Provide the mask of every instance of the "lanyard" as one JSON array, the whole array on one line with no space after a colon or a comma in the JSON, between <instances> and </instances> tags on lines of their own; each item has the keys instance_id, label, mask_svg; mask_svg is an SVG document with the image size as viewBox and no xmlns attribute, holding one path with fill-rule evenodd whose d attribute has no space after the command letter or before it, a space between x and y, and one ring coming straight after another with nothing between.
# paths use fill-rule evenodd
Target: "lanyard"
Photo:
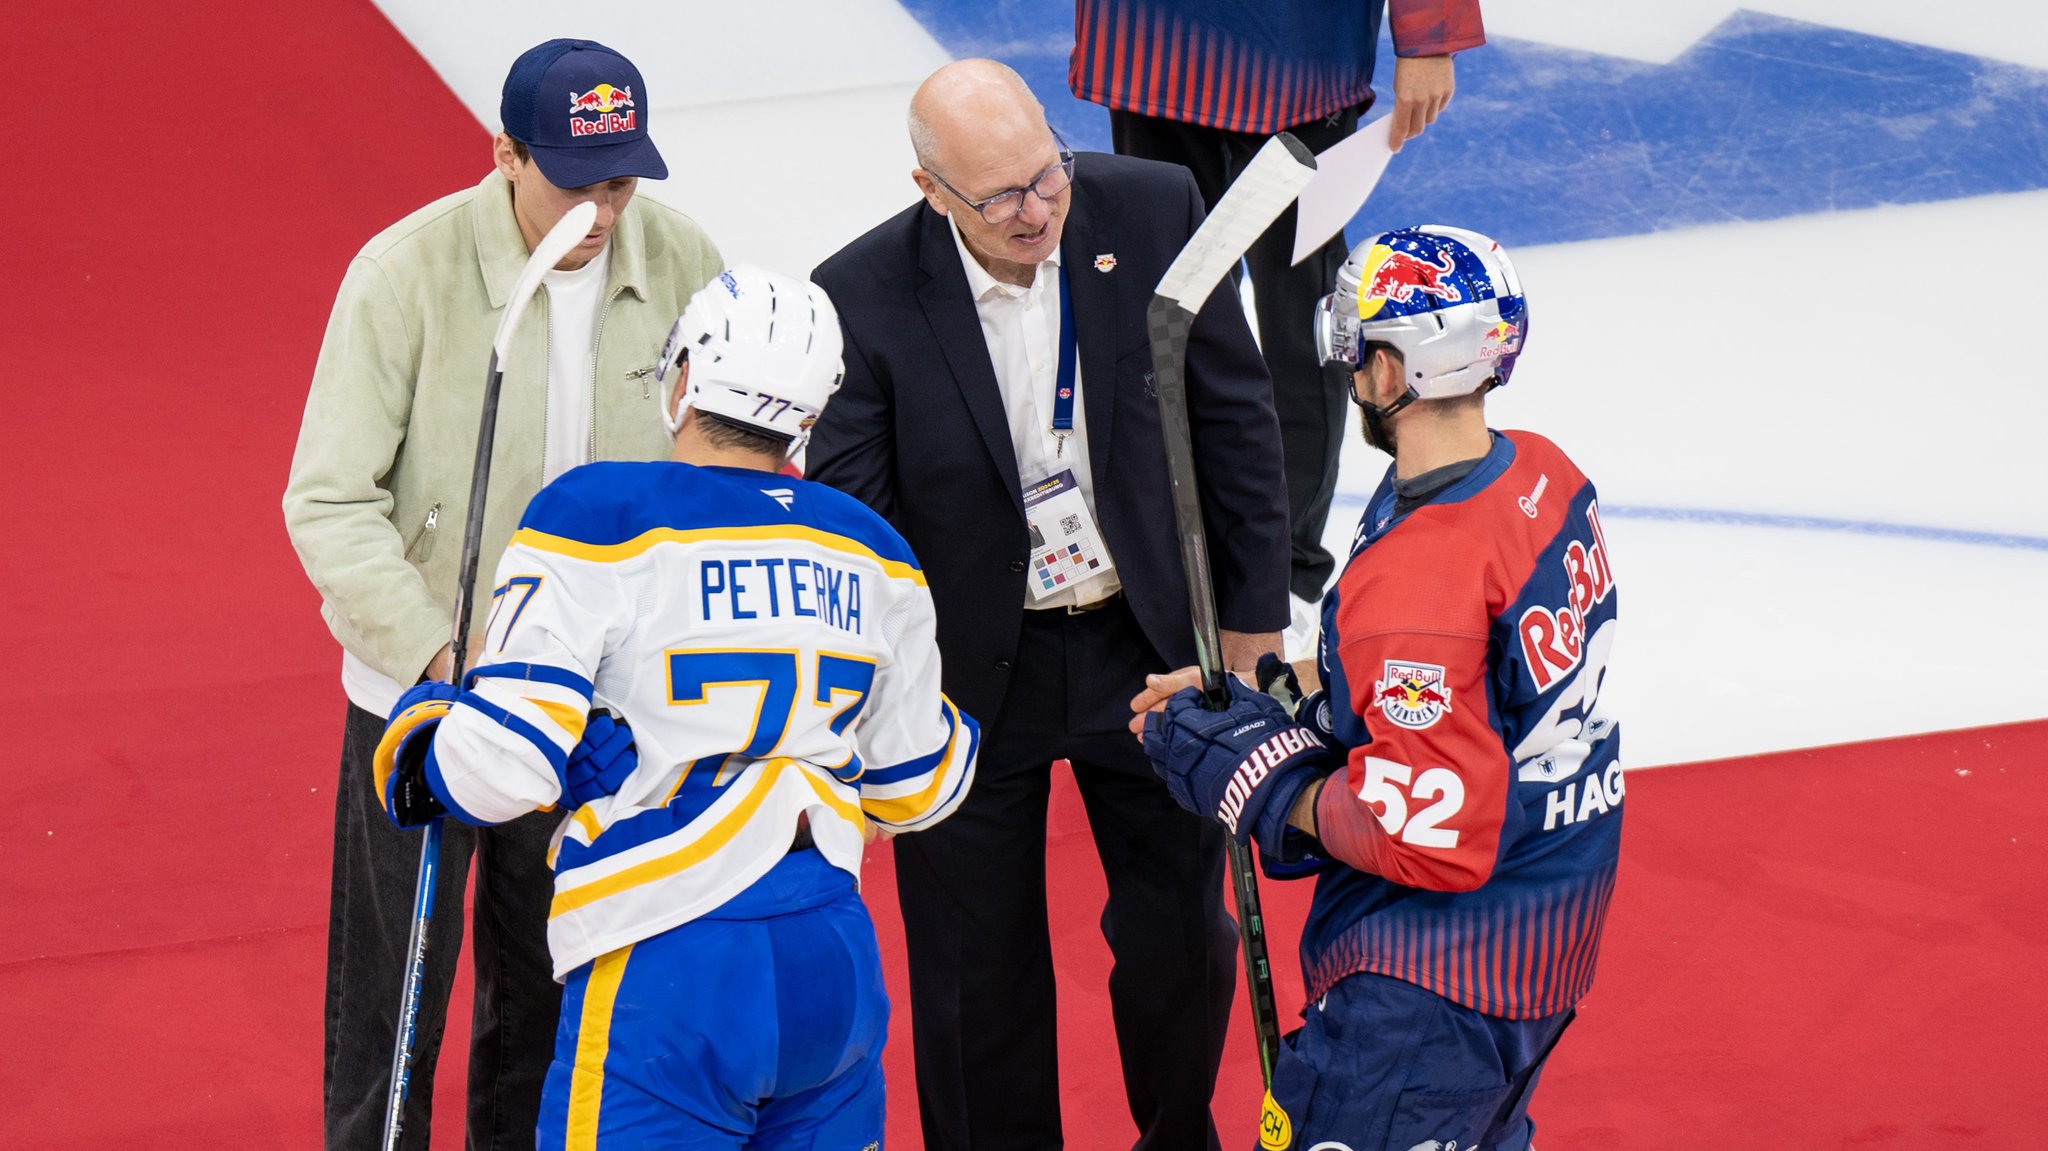
<instances>
[{"instance_id":1,"label":"lanyard","mask_svg":"<svg viewBox=\"0 0 2048 1151\"><path fill-rule=\"evenodd\" d=\"M1059 274L1060 310L1059 361L1056 380L1051 430L1057 441L1056 456L1063 455L1065 441L1072 434L1077 350L1077 343L1070 289L1066 269L1062 263Z\"/></svg>"}]
</instances>

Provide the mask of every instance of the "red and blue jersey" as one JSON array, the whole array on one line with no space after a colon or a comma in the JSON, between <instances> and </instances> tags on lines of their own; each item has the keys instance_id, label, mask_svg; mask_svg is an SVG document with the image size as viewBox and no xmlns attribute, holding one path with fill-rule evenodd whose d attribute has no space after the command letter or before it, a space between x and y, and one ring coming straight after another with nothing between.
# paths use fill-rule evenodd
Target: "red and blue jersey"
<instances>
[{"instance_id":1,"label":"red and blue jersey","mask_svg":"<svg viewBox=\"0 0 2048 1151\"><path fill-rule=\"evenodd\" d=\"M1624 791L1617 725L1599 695L1616 632L1616 587L1593 486L1554 444L1528 432L1493 433L1491 450L1473 470L1406 514L1398 513L1391 471L1366 509L1346 568L1324 602L1321 672L1331 700L1331 728L1348 756L1341 787L1334 776L1315 804L1322 866L1302 944L1303 971L1311 1000L1348 974L1371 972L1408 981L1482 1013L1512 1019L1538 1018L1569 1008L1588 991L1616 873Z\"/></svg>"},{"instance_id":2,"label":"red and blue jersey","mask_svg":"<svg viewBox=\"0 0 2048 1151\"><path fill-rule=\"evenodd\" d=\"M1371 81L1383 5L1377 0L1321 4L1252 4L1237 0L1076 0L1076 43L1070 58L1069 85L1076 97L1119 110L1232 131L1268 134L1372 101ZM1477 0L1387 0L1397 56L1440 56L1480 46L1485 38Z\"/></svg>"}]
</instances>

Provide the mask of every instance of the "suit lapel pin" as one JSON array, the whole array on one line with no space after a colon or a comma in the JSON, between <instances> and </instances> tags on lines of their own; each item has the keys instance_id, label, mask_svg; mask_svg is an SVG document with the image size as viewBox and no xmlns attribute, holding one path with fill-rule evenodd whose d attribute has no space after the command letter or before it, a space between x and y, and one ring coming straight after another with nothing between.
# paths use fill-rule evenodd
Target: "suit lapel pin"
<instances>
[{"instance_id":1,"label":"suit lapel pin","mask_svg":"<svg viewBox=\"0 0 2048 1151\"><path fill-rule=\"evenodd\" d=\"M1104 273L1110 272L1117 266L1117 260L1113 253L1104 253L1095 257L1094 266L1097 271Z\"/></svg>"}]
</instances>

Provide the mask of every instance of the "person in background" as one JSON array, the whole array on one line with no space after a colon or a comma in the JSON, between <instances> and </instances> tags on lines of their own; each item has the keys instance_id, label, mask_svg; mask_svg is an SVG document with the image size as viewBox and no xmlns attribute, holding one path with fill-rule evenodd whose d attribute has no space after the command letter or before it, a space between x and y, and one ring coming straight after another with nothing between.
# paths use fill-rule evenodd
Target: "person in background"
<instances>
[{"instance_id":1,"label":"person in background","mask_svg":"<svg viewBox=\"0 0 2048 1151\"><path fill-rule=\"evenodd\" d=\"M1286 130L1318 154L1348 137L1374 101L1372 82L1383 7L1379 0L1315 3L1290 0L1248 5L1237 0L1076 0L1075 45L1070 58L1069 84L1076 97L1108 107L1116 152L1187 166L1211 209L1269 136ZM1273 378L1289 505L1291 619L1286 638L1289 660L1305 660L1314 650L1316 606L1336 565L1321 542L1337 480L1348 376L1318 361L1307 317L1348 253L1341 234L1298 265L1291 264L1296 212L1290 206L1246 253L1263 353ZM1434 122L1454 95L1454 54L1485 43L1478 0L1390 0L1385 6L1395 49L1391 141L1396 149Z\"/></svg>"},{"instance_id":2,"label":"person in background","mask_svg":"<svg viewBox=\"0 0 2048 1151\"><path fill-rule=\"evenodd\" d=\"M346 702L334 836L323 1064L325 1146L340 1151L381 1146L420 843L387 824L369 793L370 758L399 693L423 678L446 679L461 540L459 536L472 474L486 372L503 306L534 245L576 203L597 205L594 228L547 277L531 318L516 332L504 372L480 568L487 577L526 503L546 481L592 459L655 459L669 450L652 379L664 331L692 294L721 270L720 254L691 219L635 194L638 178L664 178L668 170L647 133L649 94L631 61L594 41L551 40L519 56L506 77L491 170L476 186L432 202L374 237L348 266L320 350L282 504L288 532L340 647ZM428 1147L434 1068L460 947L463 903L472 852L477 860L468 1128L470 1147L530 1148L561 992L550 977L546 942L549 818L534 817L487 829L448 828L419 1014L420 1032L402 1126L405 1148ZM492 600L481 582L469 599L481 612Z\"/></svg>"}]
</instances>

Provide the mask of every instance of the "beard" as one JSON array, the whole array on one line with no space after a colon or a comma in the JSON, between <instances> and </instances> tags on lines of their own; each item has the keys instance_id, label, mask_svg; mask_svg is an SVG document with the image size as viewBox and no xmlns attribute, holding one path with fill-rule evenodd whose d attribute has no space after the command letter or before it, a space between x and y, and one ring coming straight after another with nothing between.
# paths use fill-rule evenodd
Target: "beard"
<instances>
[{"instance_id":1,"label":"beard","mask_svg":"<svg viewBox=\"0 0 2048 1151\"><path fill-rule=\"evenodd\" d=\"M1395 455L1394 432L1388 421L1372 405L1361 403L1359 407L1361 418L1361 436L1368 445L1390 456Z\"/></svg>"}]
</instances>

